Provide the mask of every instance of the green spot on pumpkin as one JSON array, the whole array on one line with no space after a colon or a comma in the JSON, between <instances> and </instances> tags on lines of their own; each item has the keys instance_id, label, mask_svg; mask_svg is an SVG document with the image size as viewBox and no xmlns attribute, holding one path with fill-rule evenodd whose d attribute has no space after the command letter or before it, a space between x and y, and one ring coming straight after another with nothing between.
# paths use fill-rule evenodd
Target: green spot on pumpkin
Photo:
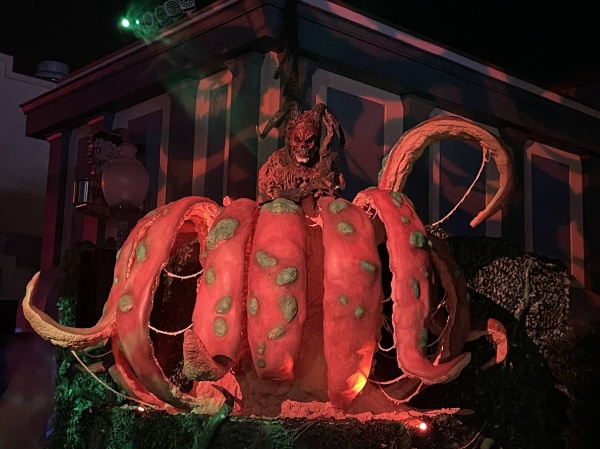
<instances>
[{"instance_id":1,"label":"green spot on pumpkin","mask_svg":"<svg viewBox=\"0 0 600 449\"><path fill-rule=\"evenodd\" d=\"M373 264L364 260L361 260L360 263L361 268L365 271L372 273L376 271L376 266Z\"/></svg>"},{"instance_id":2,"label":"green spot on pumpkin","mask_svg":"<svg viewBox=\"0 0 600 449\"><path fill-rule=\"evenodd\" d=\"M382 162L382 166L379 172L378 171L377 181L379 181L380 180L386 165L388 159L391 153L392 152L390 152L383 157Z\"/></svg>"},{"instance_id":3,"label":"green spot on pumpkin","mask_svg":"<svg viewBox=\"0 0 600 449\"><path fill-rule=\"evenodd\" d=\"M331 212L335 214L347 208L347 204L344 200L336 199L330 203L328 208Z\"/></svg>"},{"instance_id":4,"label":"green spot on pumpkin","mask_svg":"<svg viewBox=\"0 0 600 449\"><path fill-rule=\"evenodd\" d=\"M427 345L428 337L428 329L424 328L420 330L418 340L418 345L421 350L425 349Z\"/></svg>"},{"instance_id":5,"label":"green spot on pumpkin","mask_svg":"<svg viewBox=\"0 0 600 449\"><path fill-rule=\"evenodd\" d=\"M429 277L429 271L427 267L424 267L422 270L423 275L425 279L428 279Z\"/></svg>"},{"instance_id":6,"label":"green spot on pumpkin","mask_svg":"<svg viewBox=\"0 0 600 449\"><path fill-rule=\"evenodd\" d=\"M215 309L216 313L222 314L226 314L230 309L232 304L232 300L231 296L225 296L220 299L219 299L215 305Z\"/></svg>"},{"instance_id":7,"label":"green spot on pumpkin","mask_svg":"<svg viewBox=\"0 0 600 449\"><path fill-rule=\"evenodd\" d=\"M285 198L278 198L270 202L264 204L261 208L261 213L267 211L273 214L288 213L295 213L299 210L299 206L292 201Z\"/></svg>"},{"instance_id":8,"label":"green spot on pumpkin","mask_svg":"<svg viewBox=\"0 0 600 449\"><path fill-rule=\"evenodd\" d=\"M220 220L213 226L208 234L206 241L206 246L209 250L213 250L217 246L219 242L232 238L239 223L238 219L232 218L225 218Z\"/></svg>"},{"instance_id":9,"label":"green spot on pumpkin","mask_svg":"<svg viewBox=\"0 0 600 449\"><path fill-rule=\"evenodd\" d=\"M426 243L426 240L424 235L419 231L412 231L410 235L410 241L411 245L415 248L423 248Z\"/></svg>"},{"instance_id":10,"label":"green spot on pumpkin","mask_svg":"<svg viewBox=\"0 0 600 449\"><path fill-rule=\"evenodd\" d=\"M271 329L268 331L267 336L270 340L274 340L282 338L285 334L286 333L286 329L285 325L280 324L275 326Z\"/></svg>"},{"instance_id":11,"label":"green spot on pumpkin","mask_svg":"<svg viewBox=\"0 0 600 449\"><path fill-rule=\"evenodd\" d=\"M136 260L139 261L144 261L146 258L147 254L147 250L145 245L143 241L137 245L136 250Z\"/></svg>"},{"instance_id":12,"label":"green spot on pumpkin","mask_svg":"<svg viewBox=\"0 0 600 449\"><path fill-rule=\"evenodd\" d=\"M118 307L121 312L126 313L130 311L133 307L133 298L129 295L123 295L118 301Z\"/></svg>"},{"instance_id":13,"label":"green spot on pumpkin","mask_svg":"<svg viewBox=\"0 0 600 449\"><path fill-rule=\"evenodd\" d=\"M261 355L262 355L265 353L266 347L265 343L261 341L260 340L257 344L257 353Z\"/></svg>"},{"instance_id":14,"label":"green spot on pumpkin","mask_svg":"<svg viewBox=\"0 0 600 449\"><path fill-rule=\"evenodd\" d=\"M345 296L341 295L339 298L339 300L340 304L345 305L349 304L348 303L348 298Z\"/></svg>"},{"instance_id":15,"label":"green spot on pumpkin","mask_svg":"<svg viewBox=\"0 0 600 449\"><path fill-rule=\"evenodd\" d=\"M213 322L213 333L216 337L220 338L224 336L228 331L228 327L226 321L223 317L216 317Z\"/></svg>"},{"instance_id":16,"label":"green spot on pumpkin","mask_svg":"<svg viewBox=\"0 0 600 449\"><path fill-rule=\"evenodd\" d=\"M120 249L118 250L117 251L116 256L116 260L118 260L121 253L121 249Z\"/></svg>"},{"instance_id":17,"label":"green spot on pumpkin","mask_svg":"<svg viewBox=\"0 0 600 449\"><path fill-rule=\"evenodd\" d=\"M277 285L281 286L289 284L294 282L297 278L298 272L296 268L292 267L288 267L283 269L278 273L276 277L276 281Z\"/></svg>"},{"instance_id":18,"label":"green spot on pumpkin","mask_svg":"<svg viewBox=\"0 0 600 449\"><path fill-rule=\"evenodd\" d=\"M248 312L251 316L255 316L258 315L259 311L259 302L257 298L255 297L251 297L248 299L247 308Z\"/></svg>"},{"instance_id":19,"label":"green spot on pumpkin","mask_svg":"<svg viewBox=\"0 0 600 449\"><path fill-rule=\"evenodd\" d=\"M113 280L113 285L118 285L119 279L118 275L117 277L116 275Z\"/></svg>"},{"instance_id":20,"label":"green spot on pumpkin","mask_svg":"<svg viewBox=\"0 0 600 449\"><path fill-rule=\"evenodd\" d=\"M361 306L356 306L354 310L354 316L359 319L364 315L365 311L365 309Z\"/></svg>"},{"instance_id":21,"label":"green spot on pumpkin","mask_svg":"<svg viewBox=\"0 0 600 449\"><path fill-rule=\"evenodd\" d=\"M294 296L290 295L287 295L282 297L279 301L279 309L287 323L289 323L293 320L296 315L298 311L298 305L296 300Z\"/></svg>"},{"instance_id":22,"label":"green spot on pumpkin","mask_svg":"<svg viewBox=\"0 0 600 449\"><path fill-rule=\"evenodd\" d=\"M342 221L338 224L337 228L340 233L344 235L346 235L351 234L355 232L355 230L354 226L347 222Z\"/></svg>"},{"instance_id":23,"label":"green spot on pumpkin","mask_svg":"<svg viewBox=\"0 0 600 449\"><path fill-rule=\"evenodd\" d=\"M257 359L256 362L256 366L260 368L265 368L266 364L265 360L263 359Z\"/></svg>"},{"instance_id":24,"label":"green spot on pumpkin","mask_svg":"<svg viewBox=\"0 0 600 449\"><path fill-rule=\"evenodd\" d=\"M420 298L420 285L418 281L416 279L412 278L410 280L411 288L414 296L418 301Z\"/></svg>"},{"instance_id":25,"label":"green spot on pumpkin","mask_svg":"<svg viewBox=\"0 0 600 449\"><path fill-rule=\"evenodd\" d=\"M410 224L410 218L406 216L402 216L401 218L402 222L406 224Z\"/></svg>"},{"instance_id":26,"label":"green spot on pumpkin","mask_svg":"<svg viewBox=\"0 0 600 449\"><path fill-rule=\"evenodd\" d=\"M399 207L402 206L403 202L403 197L401 193L394 191L389 191L390 195L395 205Z\"/></svg>"},{"instance_id":27,"label":"green spot on pumpkin","mask_svg":"<svg viewBox=\"0 0 600 449\"><path fill-rule=\"evenodd\" d=\"M212 267L205 269L204 278L205 282L209 285L215 284L214 283L216 279L216 275L214 269Z\"/></svg>"},{"instance_id":28,"label":"green spot on pumpkin","mask_svg":"<svg viewBox=\"0 0 600 449\"><path fill-rule=\"evenodd\" d=\"M267 253L263 251L258 251L255 256L258 263L261 267L269 267L273 266L277 264L277 259L271 256Z\"/></svg>"}]
</instances>

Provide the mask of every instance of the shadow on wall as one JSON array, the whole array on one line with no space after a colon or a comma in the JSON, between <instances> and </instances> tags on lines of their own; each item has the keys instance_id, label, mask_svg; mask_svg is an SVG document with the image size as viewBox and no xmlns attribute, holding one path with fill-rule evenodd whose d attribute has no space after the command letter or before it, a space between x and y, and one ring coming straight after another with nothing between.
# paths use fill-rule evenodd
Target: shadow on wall
<instances>
[{"instance_id":1,"label":"shadow on wall","mask_svg":"<svg viewBox=\"0 0 600 449\"><path fill-rule=\"evenodd\" d=\"M49 343L34 333L20 333L11 335L0 335L0 448L5 449L20 448L35 449L44 447L50 421L54 408L54 396L56 369L54 357L56 349Z\"/></svg>"}]
</instances>

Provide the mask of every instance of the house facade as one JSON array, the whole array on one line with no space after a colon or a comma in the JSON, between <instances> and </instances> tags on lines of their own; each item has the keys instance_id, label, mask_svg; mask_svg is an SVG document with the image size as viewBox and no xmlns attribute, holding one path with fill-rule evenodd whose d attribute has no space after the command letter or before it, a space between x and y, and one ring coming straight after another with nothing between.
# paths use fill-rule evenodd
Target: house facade
<instances>
[{"instance_id":1,"label":"house facade","mask_svg":"<svg viewBox=\"0 0 600 449\"><path fill-rule=\"evenodd\" d=\"M305 109L324 102L342 125L349 142L338 158L347 183L344 196L351 200L357 192L376 183L382 160L405 131L432 117L455 115L473 121L499 137L514 152L516 189L507 208L473 230L468 223L491 200L498 186L498 172L493 163L483 160L481 148L471 143L449 140L431 145L416 163L405 188L426 225L439 222L452 235L482 235L507 239L523 250L562 260L570 271L574 287L600 293L600 242L596 230L600 224L600 187L597 174L600 170L600 110L522 81L494 68L412 35L332 0L300 0L292 17L284 0L231 0L217 2L63 79L56 88L21 105L27 119L27 136L47 141L50 147L42 245L42 270L57 266L61 255L72 243L86 239L99 244L111 233L110 219L74 206L73 189L77 180L89 177L89 137L100 131L127 130L131 140L144 150L140 157L150 175L149 192L144 207L145 211L188 195L202 195L221 203L223 198L256 197L257 171L269 155L281 145L281 133L275 129L262 141L256 133L286 100L291 65L297 77L297 94ZM471 186L470 194L457 210L446 217Z\"/></svg>"}]
</instances>

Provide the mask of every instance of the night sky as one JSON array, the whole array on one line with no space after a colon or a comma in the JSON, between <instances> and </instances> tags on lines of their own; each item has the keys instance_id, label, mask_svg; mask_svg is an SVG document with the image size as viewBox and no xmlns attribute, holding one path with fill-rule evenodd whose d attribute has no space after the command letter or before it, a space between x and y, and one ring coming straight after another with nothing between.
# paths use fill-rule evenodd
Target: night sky
<instances>
[{"instance_id":1,"label":"night sky","mask_svg":"<svg viewBox=\"0 0 600 449\"><path fill-rule=\"evenodd\" d=\"M504 0L435 1L429 0L409 2L394 0L348 0L341 3L356 7L416 34L427 38L464 54L502 68L509 73L544 87L576 78L593 79L600 73L599 37L593 3L571 2L560 4L536 2ZM0 11L0 52L14 56L14 71L33 76L38 61L46 59L62 61L74 71L135 41L135 37L117 27L118 19L130 8L151 9L162 1L152 0L128 2L112 0L97 1L85 0L15 0L4 2ZM195 0L198 7L210 4L211 0Z\"/></svg>"}]
</instances>

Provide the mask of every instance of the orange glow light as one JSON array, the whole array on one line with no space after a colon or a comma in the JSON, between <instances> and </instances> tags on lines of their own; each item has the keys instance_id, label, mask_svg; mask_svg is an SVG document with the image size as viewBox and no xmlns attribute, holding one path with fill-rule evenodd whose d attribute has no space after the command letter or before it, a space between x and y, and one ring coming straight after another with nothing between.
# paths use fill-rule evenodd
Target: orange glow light
<instances>
[{"instance_id":1,"label":"orange glow light","mask_svg":"<svg viewBox=\"0 0 600 449\"><path fill-rule=\"evenodd\" d=\"M347 383L350 388L356 395L361 392L365 385L367 381L367 377L363 375L363 374L359 372L354 374L347 379Z\"/></svg>"}]
</instances>

